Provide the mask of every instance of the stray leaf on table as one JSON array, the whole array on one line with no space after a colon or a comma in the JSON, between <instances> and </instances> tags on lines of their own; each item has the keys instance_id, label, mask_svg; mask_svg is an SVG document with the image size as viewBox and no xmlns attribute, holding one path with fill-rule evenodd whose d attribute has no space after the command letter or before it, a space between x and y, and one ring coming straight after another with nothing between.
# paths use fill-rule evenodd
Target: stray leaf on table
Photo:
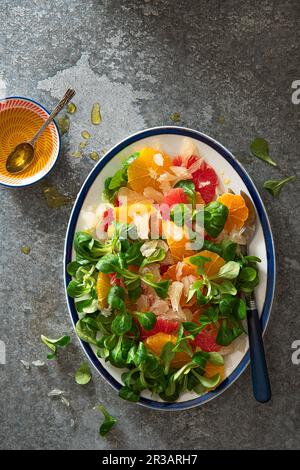
<instances>
[{"instance_id":1,"label":"stray leaf on table","mask_svg":"<svg viewBox=\"0 0 300 470\"><path fill-rule=\"evenodd\" d=\"M85 362L80 365L75 374L75 379L76 383L80 385L84 385L89 383L92 377L91 374L88 364Z\"/></svg>"},{"instance_id":2,"label":"stray leaf on table","mask_svg":"<svg viewBox=\"0 0 300 470\"><path fill-rule=\"evenodd\" d=\"M255 157L259 158L273 166L277 166L277 163L273 160L269 154L269 148L268 143L264 138L258 137L251 142L250 147L251 152Z\"/></svg>"},{"instance_id":3,"label":"stray leaf on table","mask_svg":"<svg viewBox=\"0 0 300 470\"><path fill-rule=\"evenodd\" d=\"M56 356L57 351L57 347L64 347L68 345L70 341L70 336L66 336L66 335L59 337L61 338L55 339L47 338L46 336L42 335L41 334L41 339L44 344L53 352L46 357L49 359L54 359Z\"/></svg>"},{"instance_id":4,"label":"stray leaf on table","mask_svg":"<svg viewBox=\"0 0 300 470\"><path fill-rule=\"evenodd\" d=\"M295 175L288 177L281 180L267 180L263 185L264 188L268 190L271 195L275 197L278 196L283 186L290 181L291 181L295 179Z\"/></svg>"},{"instance_id":5,"label":"stray leaf on table","mask_svg":"<svg viewBox=\"0 0 300 470\"><path fill-rule=\"evenodd\" d=\"M117 421L118 420L109 414L109 413L102 404L97 408L103 413L104 417L104 421L101 425L99 431L100 436L104 437L110 430Z\"/></svg>"}]
</instances>

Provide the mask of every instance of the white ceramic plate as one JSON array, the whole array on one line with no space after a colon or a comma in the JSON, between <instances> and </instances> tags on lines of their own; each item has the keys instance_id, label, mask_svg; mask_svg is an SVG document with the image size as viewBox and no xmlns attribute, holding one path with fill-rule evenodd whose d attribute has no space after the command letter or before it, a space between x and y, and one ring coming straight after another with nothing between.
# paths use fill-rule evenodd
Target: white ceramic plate
<instances>
[{"instance_id":1,"label":"white ceramic plate","mask_svg":"<svg viewBox=\"0 0 300 470\"><path fill-rule=\"evenodd\" d=\"M67 273L66 267L69 262L74 259L74 252L72 246L75 231L87 229L86 212L96 208L101 202L101 192L106 178L113 175L120 167L120 163L132 153L146 146L162 150L172 157L180 154L180 150L190 138L198 149L200 155L215 169L221 182L225 182L238 194L242 189L250 196L256 208L257 214L257 229L249 250L250 254L257 256L262 260L260 264L260 283L255 292L258 310L260 314L262 327L264 332L270 315L275 285L275 257L273 239L269 222L264 206L258 192L248 174L227 149L213 139L197 131L180 127L157 127L140 132L125 139L109 151L98 163L87 178L77 198L71 215L66 237L65 250L65 286L70 281L70 277ZM193 392L184 393L177 402L173 403L162 402L159 397L151 397L149 392L143 393L139 403L152 408L165 410L184 409L200 405L218 396L234 382L244 370L249 362L248 340L245 334L234 342L234 351L225 357L225 367L226 379L214 390L199 397ZM122 386L121 375L123 371L98 358L90 345L80 340L82 346L91 361L103 377L117 390ZM73 326L78 319L73 300L67 296L68 304Z\"/></svg>"}]
</instances>

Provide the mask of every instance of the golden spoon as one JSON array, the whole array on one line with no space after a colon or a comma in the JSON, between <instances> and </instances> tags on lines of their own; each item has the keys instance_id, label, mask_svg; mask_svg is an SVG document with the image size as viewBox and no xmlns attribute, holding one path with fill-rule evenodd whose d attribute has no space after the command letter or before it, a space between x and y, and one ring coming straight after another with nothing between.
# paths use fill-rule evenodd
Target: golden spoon
<instances>
[{"instance_id":1,"label":"golden spoon","mask_svg":"<svg viewBox=\"0 0 300 470\"><path fill-rule=\"evenodd\" d=\"M6 168L8 172L13 174L21 172L28 168L32 162L34 158L34 146L36 142L41 135L48 126L53 120L56 116L63 108L73 97L75 95L75 91L72 89L68 89L63 97L59 102L48 118L43 124L39 130L29 142L25 142L18 144L15 148L9 155L6 162Z\"/></svg>"}]
</instances>

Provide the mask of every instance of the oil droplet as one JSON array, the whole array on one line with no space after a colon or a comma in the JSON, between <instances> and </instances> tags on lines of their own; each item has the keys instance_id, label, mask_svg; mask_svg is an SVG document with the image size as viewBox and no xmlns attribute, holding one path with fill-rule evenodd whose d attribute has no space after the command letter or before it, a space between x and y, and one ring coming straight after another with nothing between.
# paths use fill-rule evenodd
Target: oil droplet
<instances>
[{"instance_id":1,"label":"oil droplet","mask_svg":"<svg viewBox=\"0 0 300 470\"><path fill-rule=\"evenodd\" d=\"M98 125L102 122L102 118L100 108L100 104L98 103L94 103L92 107L91 116L91 120L92 124L97 125Z\"/></svg>"},{"instance_id":2,"label":"oil droplet","mask_svg":"<svg viewBox=\"0 0 300 470\"><path fill-rule=\"evenodd\" d=\"M225 117L222 115L220 115L217 120L219 124L224 124L225 120Z\"/></svg>"},{"instance_id":3,"label":"oil droplet","mask_svg":"<svg viewBox=\"0 0 300 470\"><path fill-rule=\"evenodd\" d=\"M72 153L71 156L75 158L80 158L82 155L80 151L76 151Z\"/></svg>"},{"instance_id":4,"label":"oil droplet","mask_svg":"<svg viewBox=\"0 0 300 470\"><path fill-rule=\"evenodd\" d=\"M223 176L225 172L223 168L220 172L221 176Z\"/></svg>"},{"instance_id":5,"label":"oil droplet","mask_svg":"<svg viewBox=\"0 0 300 470\"><path fill-rule=\"evenodd\" d=\"M105 154L107 152L107 148L103 148L101 152L103 153L101 154Z\"/></svg>"},{"instance_id":6,"label":"oil droplet","mask_svg":"<svg viewBox=\"0 0 300 470\"><path fill-rule=\"evenodd\" d=\"M175 112L171 114L170 118L172 121L177 123L181 121L181 117L179 112Z\"/></svg>"},{"instance_id":7,"label":"oil droplet","mask_svg":"<svg viewBox=\"0 0 300 470\"><path fill-rule=\"evenodd\" d=\"M88 139L92 136L91 135L88 131L84 130L85 131L82 131L81 135L84 139Z\"/></svg>"},{"instance_id":8,"label":"oil droplet","mask_svg":"<svg viewBox=\"0 0 300 470\"><path fill-rule=\"evenodd\" d=\"M71 102L71 104L70 102L67 106L67 112L70 114L74 114L76 112L77 108L75 104Z\"/></svg>"},{"instance_id":9,"label":"oil droplet","mask_svg":"<svg viewBox=\"0 0 300 470\"><path fill-rule=\"evenodd\" d=\"M232 181L228 178L227 177L224 181L225 186L226 185L229 185L231 182Z\"/></svg>"},{"instance_id":10,"label":"oil droplet","mask_svg":"<svg viewBox=\"0 0 300 470\"><path fill-rule=\"evenodd\" d=\"M58 208L72 202L73 199L67 196L60 194L56 187L54 186L48 186L43 189L43 191L46 201L46 203L49 208Z\"/></svg>"},{"instance_id":11,"label":"oil droplet","mask_svg":"<svg viewBox=\"0 0 300 470\"><path fill-rule=\"evenodd\" d=\"M21 252L26 255L29 255L31 250L29 246L25 246L25 245L21 247Z\"/></svg>"},{"instance_id":12,"label":"oil droplet","mask_svg":"<svg viewBox=\"0 0 300 470\"><path fill-rule=\"evenodd\" d=\"M66 115L62 117L59 117L57 120L57 122L61 135L62 136L68 132L70 127L70 121L68 116Z\"/></svg>"},{"instance_id":13,"label":"oil droplet","mask_svg":"<svg viewBox=\"0 0 300 470\"><path fill-rule=\"evenodd\" d=\"M86 147L87 143L88 142L84 141L79 144L79 148L82 149Z\"/></svg>"},{"instance_id":14,"label":"oil droplet","mask_svg":"<svg viewBox=\"0 0 300 470\"><path fill-rule=\"evenodd\" d=\"M99 160L99 155L96 151L92 151L89 155L89 156L92 160L97 161Z\"/></svg>"}]
</instances>

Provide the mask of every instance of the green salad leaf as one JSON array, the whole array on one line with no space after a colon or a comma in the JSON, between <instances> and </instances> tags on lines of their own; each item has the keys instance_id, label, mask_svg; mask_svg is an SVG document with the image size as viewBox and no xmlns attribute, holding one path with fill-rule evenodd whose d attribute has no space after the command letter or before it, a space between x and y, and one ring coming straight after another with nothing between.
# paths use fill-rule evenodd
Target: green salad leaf
<instances>
[{"instance_id":1,"label":"green salad leaf","mask_svg":"<svg viewBox=\"0 0 300 470\"><path fill-rule=\"evenodd\" d=\"M250 147L250 148L252 155L268 163L273 166L277 166L277 163L270 157L269 152L269 148L268 143L264 138L258 137L251 142Z\"/></svg>"},{"instance_id":2,"label":"green salad leaf","mask_svg":"<svg viewBox=\"0 0 300 470\"><path fill-rule=\"evenodd\" d=\"M84 385L89 383L92 377L89 366L88 365L86 362L83 362L79 367L75 373L75 379L76 383L80 385Z\"/></svg>"},{"instance_id":3,"label":"green salad leaf","mask_svg":"<svg viewBox=\"0 0 300 470\"><path fill-rule=\"evenodd\" d=\"M100 242L92 237L89 233L80 231L82 232L76 232L74 240L74 247L76 254L76 260L78 263L83 265L97 262L100 257L112 251L112 248L109 243L105 244Z\"/></svg>"},{"instance_id":4,"label":"green salad leaf","mask_svg":"<svg viewBox=\"0 0 300 470\"><path fill-rule=\"evenodd\" d=\"M211 277L211 279L221 278L224 279L231 280L237 278L239 274L240 268L240 264L234 261L228 261L225 265L221 267L217 275Z\"/></svg>"},{"instance_id":5,"label":"green salad leaf","mask_svg":"<svg viewBox=\"0 0 300 470\"><path fill-rule=\"evenodd\" d=\"M202 249L205 250L211 251L216 253L220 256L226 261L232 261L235 259L236 253L237 243L235 243L230 240L225 239L220 243L215 243L208 240L204 240Z\"/></svg>"},{"instance_id":6,"label":"green salad leaf","mask_svg":"<svg viewBox=\"0 0 300 470\"><path fill-rule=\"evenodd\" d=\"M122 187L126 186L128 182L128 178L127 171L130 164L139 156L139 152L135 152L126 159L122 164L122 168L116 172L113 176L106 179L104 187L103 196L104 199L110 202L114 202L117 191Z\"/></svg>"},{"instance_id":7,"label":"green salad leaf","mask_svg":"<svg viewBox=\"0 0 300 470\"><path fill-rule=\"evenodd\" d=\"M146 258L144 258L140 266L142 268L150 264L160 262L164 260L166 256L166 252L163 248L159 248L155 250L153 254Z\"/></svg>"},{"instance_id":8,"label":"green salad leaf","mask_svg":"<svg viewBox=\"0 0 300 470\"><path fill-rule=\"evenodd\" d=\"M117 419L115 418L111 415L109 413L104 406L105 405L100 404L98 407L98 408L102 413L104 417L104 421L101 425L99 429L99 433L101 437L103 437L107 435L113 426L117 423Z\"/></svg>"},{"instance_id":9,"label":"green salad leaf","mask_svg":"<svg viewBox=\"0 0 300 470\"><path fill-rule=\"evenodd\" d=\"M132 326L132 316L126 312L123 313L118 315L117 315L112 322L111 328L113 333L118 336L122 336L130 330Z\"/></svg>"},{"instance_id":10,"label":"green salad leaf","mask_svg":"<svg viewBox=\"0 0 300 470\"><path fill-rule=\"evenodd\" d=\"M216 338L217 345L218 344L223 346L227 346L231 344L236 338L242 334L244 330L243 329L240 323L238 323L234 321L230 321L226 319L225 318L222 322Z\"/></svg>"},{"instance_id":11,"label":"green salad leaf","mask_svg":"<svg viewBox=\"0 0 300 470\"><path fill-rule=\"evenodd\" d=\"M64 347L68 345L70 341L70 336L65 335L60 337L56 339L52 339L47 337L43 335L41 335L41 339L44 344L53 352L46 357L49 359L54 359L56 356L58 347Z\"/></svg>"},{"instance_id":12,"label":"green salad leaf","mask_svg":"<svg viewBox=\"0 0 300 470\"><path fill-rule=\"evenodd\" d=\"M75 330L80 339L84 341L92 344L97 345L96 337L98 330L98 326L92 325L88 322L86 321L85 317L79 320L78 320L75 326Z\"/></svg>"},{"instance_id":13,"label":"green salad leaf","mask_svg":"<svg viewBox=\"0 0 300 470\"><path fill-rule=\"evenodd\" d=\"M277 197L280 193L284 185L290 181L294 180L297 176L293 175L292 176L284 178L280 180L271 179L271 180L266 181L263 185L264 188L267 189L272 196Z\"/></svg>"},{"instance_id":14,"label":"green salad leaf","mask_svg":"<svg viewBox=\"0 0 300 470\"><path fill-rule=\"evenodd\" d=\"M223 204L217 201L213 201L205 206L204 211L204 227L209 236L216 238L222 231L226 222L229 212L228 208Z\"/></svg>"},{"instance_id":15,"label":"green salad leaf","mask_svg":"<svg viewBox=\"0 0 300 470\"><path fill-rule=\"evenodd\" d=\"M137 319L140 325L147 331L149 331L153 329L156 323L157 319L156 315L152 312L148 311L149 312L133 312L134 315Z\"/></svg>"}]
</instances>

